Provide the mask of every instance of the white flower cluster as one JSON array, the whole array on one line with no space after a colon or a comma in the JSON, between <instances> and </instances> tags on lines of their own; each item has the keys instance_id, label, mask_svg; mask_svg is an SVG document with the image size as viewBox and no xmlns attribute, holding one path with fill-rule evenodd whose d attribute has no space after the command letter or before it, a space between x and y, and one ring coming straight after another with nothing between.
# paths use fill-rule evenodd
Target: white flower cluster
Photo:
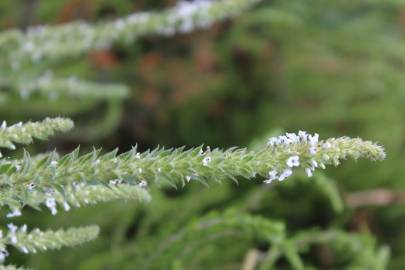
<instances>
[{"instance_id":1,"label":"white flower cluster","mask_svg":"<svg viewBox=\"0 0 405 270\"><path fill-rule=\"evenodd\" d=\"M49 209L50 209L52 215L56 215L58 211L57 208L57 201L54 195L57 192L53 190L49 190L46 194L45 206ZM65 211L69 211L71 207L70 206L65 200L63 203L63 207Z\"/></svg>"},{"instance_id":2,"label":"white flower cluster","mask_svg":"<svg viewBox=\"0 0 405 270\"><path fill-rule=\"evenodd\" d=\"M27 233L27 225L22 225L19 229L17 226L12 223L8 224L7 225L8 229L8 233L4 236L2 230L0 230L0 237L3 241L4 242L9 243L19 248L22 252L26 253L30 253L29 252L28 248L24 245L20 243L18 243L18 240L17 233ZM3 263L5 260L9 255L9 253L3 245L0 250L0 263ZM4 239L6 240L5 242L2 238L5 237Z\"/></svg>"},{"instance_id":3,"label":"white flower cluster","mask_svg":"<svg viewBox=\"0 0 405 270\"><path fill-rule=\"evenodd\" d=\"M319 141L319 134L315 133L314 135L308 134L307 132L303 131L299 131L298 134L292 133L287 133L283 135L276 137L269 138L267 145L272 147L279 146L301 143L309 143L311 147L316 147Z\"/></svg>"},{"instance_id":4,"label":"white flower cluster","mask_svg":"<svg viewBox=\"0 0 405 270\"><path fill-rule=\"evenodd\" d=\"M269 174L269 178L265 180L264 179L264 183L269 184L273 181L277 179L277 180L282 181L291 176L293 172L291 172L293 171L289 168L282 170L281 174L277 174L279 173L275 170L270 171Z\"/></svg>"},{"instance_id":5,"label":"white flower cluster","mask_svg":"<svg viewBox=\"0 0 405 270\"><path fill-rule=\"evenodd\" d=\"M178 1L175 6L160 14L153 12L140 12L129 15L127 18L123 18L117 19L114 23L114 27L118 34L125 30L129 26L134 25L143 26L154 25L152 29L155 33L167 36L172 36L177 32L184 33L188 33L197 28L207 28L211 26L213 22L221 18L220 15L218 19L213 12L214 6L217 5L219 1L205 0L196 0L192 1ZM157 16L162 15L163 23L153 25L150 21L156 21ZM236 3L234 8L237 8ZM225 13L223 17L226 17Z\"/></svg>"},{"instance_id":6,"label":"white flower cluster","mask_svg":"<svg viewBox=\"0 0 405 270\"><path fill-rule=\"evenodd\" d=\"M318 147L320 146L319 138L319 134L316 133L312 135L304 131L299 131L298 134L292 133L287 133L284 135L270 138L267 143L267 146L273 149L294 149L294 145L298 146L302 146L306 149L305 153L301 153L307 157L309 156L309 162L306 162L306 164L301 164L300 160L300 151L291 150L295 152L289 156L286 161L286 167L279 169L274 169L269 172L268 177L264 182L268 184L275 180L282 181L291 176L293 172L292 168L296 167L300 167L300 165L305 165L304 170L308 177L312 177L315 169L319 167L323 169L326 167L323 163L318 163L314 158L318 151ZM327 143L323 143L322 147L327 148L331 147L330 143L325 142ZM322 157L327 161L328 157Z\"/></svg>"},{"instance_id":7,"label":"white flower cluster","mask_svg":"<svg viewBox=\"0 0 405 270\"><path fill-rule=\"evenodd\" d=\"M191 32L195 28L208 28L212 24L212 20L207 12L209 8L213 1L207 0L197 0L193 1L179 1L173 9L173 12L169 20L175 22L179 22L179 27L178 29L180 33L187 33ZM165 28L165 34L171 35L175 33L175 29ZM197 13L199 16L199 20L194 20Z\"/></svg>"},{"instance_id":8,"label":"white flower cluster","mask_svg":"<svg viewBox=\"0 0 405 270\"><path fill-rule=\"evenodd\" d=\"M20 210L21 209L15 209L13 210L5 216L8 218L17 217L17 216L21 216L22 214Z\"/></svg>"}]
</instances>

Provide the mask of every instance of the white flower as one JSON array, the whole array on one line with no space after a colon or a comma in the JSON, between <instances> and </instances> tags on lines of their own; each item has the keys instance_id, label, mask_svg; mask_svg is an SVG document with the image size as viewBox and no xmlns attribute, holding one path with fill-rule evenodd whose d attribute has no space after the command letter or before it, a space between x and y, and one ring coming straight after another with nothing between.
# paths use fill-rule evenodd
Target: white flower
<instances>
[{"instance_id":1,"label":"white flower","mask_svg":"<svg viewBox=\"0 0 405 270\"><path fill-rule=\"evenodd\" d=\"M275 170L273 170L269 172L269 177L274 179L277 178L277 171Z\"/></svg>"},{"instance_id":2,"label":"white flower","mask_svg":"<svg viewBox=\"0 0 405 270\"><path fill-rule=\"evenodd\" d=\"M93 161L93 166L98 166L100 164L100 160L98 159L97 159Z\"/></svg>"},{"instance_id":3,"label":"white flower","mask_svg":"<svg viewBox=\"0 0 405 270\"><path fill-rule=\"evenodd\" d=\"M299 138L300 136L301 141L306 142L308 138L308 134L304 131L301 131L301 129L298 133Z\"/></svg>"},{"instance_id":4,"label":"white flower","mask_svg":"<svg viewBox=\"0 0 405 270\"><path fill-rule=\"evenodd\" d=\"M147 186L147 182L146 181L142 181L137 185L142 188L143 188Z\"/></svg>"},{"instance_id":5,"label":"white flower","mask_svg":"<svg viewBox=\"0 0 405 270\"><path fill-rule=\"evenodd\" d=\"M288 136L279 136L279 143L282 144L288 145L292 143L292 141L288 138L286 137Z\"/></svg>"},{"instance_id":6,"label":"white flower","mask_svg":"<svg viewBox=\"0 0 405 270\"><path fill-rule=\"evenodd\" d=\"M317 152L317 147L316 146L312 146L309 148L309 152L311 155L315 155Z\"/></svg>"},{"instance_id":7,"label":"white flower","mask_svg":"<svg viewBox=\"0 0 405 270\"><path fill-rule=\"evenodd\" d=\"M267 146L271 146L272 147L280 145L285 145L296 144L300 142L308 142L312 146L317 146L319 139L319 134L315 133L316 134L312 135L309 134L304 131L299 131L298 134L292 133L287 133L284 135L276 137L273 137L268 139Z\"/></svg>"},{"instance_id":8,"label":"white flower","mask_svg":"<svg viewBox=\"0 0 405 270\"><path fill-rule=\"evenodd\" d=\"M299 162L299 156L295 155L292 156L288 158L286 164L287 162L287 166L291 168L294 167L298 167L300 163Z\"/></svg>"},{"instance_id":9,"label":"white flower","mask_svg":"<svg viewBox=\"0 0 405 270\"><path fill-rule=\"evenodd\" d=\"M20 227L20 231L24 233L28 232L27 231L27 225L26 224L22 224L24 225Z\"/></svg>"},{"instance_id":10,"label":"white flower","mask_svg":"<svg viewBox=\"0 0 405 270\"><path fill-rule=\"evenodd\" d=\"M115 26L117 29L118 30L122 30L125 26L124 20L122 19L118 19L117 21L116 19Z\"/></svg>"},{"instance_id":11,"label":"white flower","mask_svg":"<svg viewBox=\"0 0 405 270\"><path fill-rule=\"evenodd\" d=\"M210 21L209 17L203 18L204 13L201 13L199 20L197 24L193 21L193 16L200 10L207 10L210 4L211 6L211 1L201 0L197 0L199 1L194 1L190 2L186 1L182 1L178 2L174 10L174 13L170 19L176 21L180 20L180 32L188 32L192 30L196 25L202 27L206 27L210 25Z\"/></svg>"},{"instance_id":12,"label":"white flower","mask_svg":"<svg viewBox=\"0 0 405 270\"><path fill-rule=\"evenodd\" d=\"M27 248L28 247L22 246L21 249L22 252L26 254L30 253L29 252Z\"/></svg>"},{"instance_id":13,"label":"white flower","mask_svg":"<svg viewBox=\"0 0 405 270\"><path fill-rule=\"evenodd\" d=\"M316 133L313 135L309 135L308 140L309 138L309 143L313 146L317 145L319 140L319 135L320 134Z\"/></svg>"},{"instance_id":14,"label":"white flower","mask_svg":"<svg viewBox=\"0 0 405 270\"><path fill-rule=\"evenodd\" d=\"M50 166L52 167L56 167L58 163L58 162L54 160L50 162Z\"/></svg>"},{"instance_id":15,"label":"white flower","mask_svg":"<svg viewBox=\"0 0 405 270\"><path fill-rule=\"evenodd\" d=\"M15 233L17 232L18 228L18 227L11 223L12 224L7 224L8 228L9 228L9 232L10 240L12 244L16 244L17 242L17 238Z\"/></svg>"},{"instance_id":16,"label":"white flower","mask_svg":"<svg viewBox=\"0 0 405 270\"><path fill-rule=\"evenodd\" d=\"M312 159L311 161L311 165L313 170L318 167L318 165L317 161L316 161Z\"/></svg>"},{"instance_id":17,"label":"white flower","mask_svg":"<svg viewBox=\"0 0 405 270\"><path fill-rule=\"evenodd\" d=\"M122 183L122 180L120 179L114 179L109 181L109 185L117 185Z\"/></svg>"},{"instance_id":18,"label":"white flower","mask_svg":"<svg viewBox=\"0 0 405 270\"><path fill-rule=\"evenodd\" d=\"M321 169L325 169L326 168L325 164L321 162L319 165Z\"/></svg>"},{"instance_id":19,"label":"white flower","mask_svg":"<svg viewBox=\"0 0 405 270\"><path fill-rule=\"evenodd\" d=\"M24 44L22 48L25 52L32 52L34 49L34 44L30 41L25 43Z\"/></svg>"},{"instance_id":20,"label":"white flower","mask_svg":"<svg viewBox=\"0 0 405 270\"><path fill-rule=\"evenodd\" d=\"M51 211L52 216L57 214L56 202L55 198L51 197L50 197L46 199L45 204Z\"/></svg>"},{"instance_id":21,"label":"white flower","mask_svg":"<svg viewBox=\"0 0 405 270\"><path fill-rule=\"evenodd\" d=\"M70 205L65 201L64 200L63 206L65 211L69 211L70 209Z\"/></svg>"},{"instance_id":22,"label":"white flower","mask_svg":"<svg viewBox=\"0 0 405 270\"><path fill-rule=\"evenodd\" d=\"M209 162L210 164L211 158L212 157L205 157L202 162L203 162L204 167L205 166L208 166Z\"/></svg>"},{"instance_id":23,"label":"white flower","mask_svg":"<svg viewBox=\"0 0 405 270\"><path fill-rule=\"evenodd\" d=\"M290 169L285 169L279 177L278 180L281 181L285 180L287 178L292 175L292 170Z\"/></svg>"},{"instance_id":24,"label":"white flower","mask_svg":"<svg viewBox=\"0 0 405 270\"><path fill-rule=\"evenodd\" d=\"M10 255L9 254L7 250L5 249L1 249L0 252L0 263L3 263L4 262L6 257Z\"/></svg>"},{"instance_id":25,"label":"white flower","mask_svg":"<svg viewBox=\"0 0 405 270\"><path fill-rule=\"evenodd\" d=\"M189 182L190 182L191 178L191 176L187 175L186 177L186 181Z\"/></svg>"},{"instance_id":26,"label":"white flower","mask_svg":"<svg viewBox=\"0 0 405 270\"><path fill-rule=\"evenodd\" d=\"M36 185L35 184L31 182L30 184L29 182L28 189L29 191L33 191Z\"/></svg>"},{"instance_id":27,"label":"white flower","mask_svg":"<svg viewBox=\"0 0 405 270\"><path fill-rule=\"evenodd\" d=\"M268 179L264 180L264 183L269 184L273 181L278 178L277 173L277 171L275 170L273 170L268 173L269 177Z\"/></svg>"},{"instance_id":28,"label":"white flower","mask_svg":"<svg viewBox=\"0 0 405 270\"><path fill-rule=\"evenodd\" d=\"M313 172L311 168L306 168L305 171L308 177L312 177L313 176Z\"/></svg>"},{"instance_id":29,"label":"white flower","mask_svg":"<svg viewBox=\"0 0 405 270\"><path fill-rule=\"evenodd\" d=\"M299 136L293 133L286 133L286 137L290 140L290 142L294 143L298 143L300 138Z\"/></svg>"},{"instance_id":30,"label":"white flower","mask_svg":"<svg viewBox=\"0 0 405 270\"><path fill-rule=\"evenodd\" d=\"M277 137L272 137L268 139L267 145L273 147L277 145L278 143L279 145L279 141Z\"/></svg>"},{"instance_id":31,"label":"white flower","mask_svg":"<svg viewBox=\"0 0 405 270\"><path fill-rule=\"evenodd\" d=\"M8 224L7 225L8 229L9 227L10 233L15 234L18 228L17 226L16 226L12 223Z\"/></svg>"},{"instance_id":32,"label":"white flower","mask_svg":"<svg viewBox=\"0 0 405 270\"><path fill-rule=\"evenodd\" d=\"M7 218L11 218L14 217L21 216L21 211L18 209L14 209L14 210L6 215Z\"/></svg>"},{"instance_id":33,"label":"white flower","mask_svg":"<svg viewBox=\"0 0 405 270\"><path fill-rule=\"evenodd\" d=\"M273 182L275 180L273 179L267 179L263 181L265 184L269 184Z\"/></svg>"},{"instance_id":34,"label":"white flower","mask_svg":"<svg viewBox=\"0 0 405 270\"><path fill-rule=\"evenodd\" d=\"M325 142L322 146L323 148L328 149L332 147L331 143L327 142Z\"/></svg>"}]
</instances>

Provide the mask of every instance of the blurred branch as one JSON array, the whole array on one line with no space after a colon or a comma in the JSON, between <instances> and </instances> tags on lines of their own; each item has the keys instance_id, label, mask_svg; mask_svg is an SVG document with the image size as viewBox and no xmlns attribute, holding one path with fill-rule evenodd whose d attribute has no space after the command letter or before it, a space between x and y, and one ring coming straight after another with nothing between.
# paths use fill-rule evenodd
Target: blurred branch
<instances>
[{"instance_id":1,"label":"blurred branch","mask_svg":"<svg viewBox=\"0 0 405 270\"><path fill-rule=\"evenodd\" d=\"M365 206L375 205L378 206L382 206L394 204L405 204L405 191L401 190L400 191L396 191L385 189L373 189L375 190L370 190L359 192L350 193L345 195L344 199L346 204L351 208L355 208Z\"/></svg>"},{"instance_id":2,"label":"blurred branch","mask_svg":"<svg viewBox=\"0 0 405 270\"><path fill-rule=\"evenodd\" d=\"M260 256L260 252L256 249L252 249L248 251L245 257L241 270L252 270L256 269L257 263L259 259Z\"/></svg>"}]
</instances>

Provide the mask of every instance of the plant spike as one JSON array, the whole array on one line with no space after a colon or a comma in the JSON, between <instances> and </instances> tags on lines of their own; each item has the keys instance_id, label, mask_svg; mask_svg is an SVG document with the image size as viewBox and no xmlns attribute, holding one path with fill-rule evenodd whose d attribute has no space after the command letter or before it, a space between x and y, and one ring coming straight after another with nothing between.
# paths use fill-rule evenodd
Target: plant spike
<instances>
[{"instance_id":1,"label":"plant spike","mask_svg":"<svg viewBox=\"0 0 405 270\"><path fill-rule=\"evenodd\" d=\"M145 269L159 269L158 265L166 265L169 270L174 257L178 261L192 258L195 252L205 245L210 245L211 242L220 241L225 238L243 236L277 246L282 244L286 239L285 226L282 222L270 220L266 218L252 215L231 210L229 210L224 213L219 213L213 212L192 221L178 231L168 235L161 243L156 243L159 247L153 246L153 252L150 250L142 250L138 255L143 264L140 268Z\"/></svg>"},{"instance_id":2,"label":"plant spike","mask_svg":"<svg viewBox=\"0 0 405 270\"><path fill-rule=\"evenodd\" d=\"M306 231L302 231L293 237L292 240L297 248L301 251L305 251L312 245L321 245L319 244L327 245L335 249L342 250L348 253L348 255L352 256L351 269L373 269L380 270L387 269L389 253L389 249L387 246L377 247L376 242L370 235L357 233L349 233L334 229L323 231L316 230Z\"/></svg>"},{"instance_id":3,"label":"plant spike","mask_svg":"<svg viewBox=\"0 0 405 270\"><path fill-rule=\"evenodd\" d=\"M24 225L19 228L13 224L8 224L8 231L5 235L1 230L0 237L0 255L3 262L8 253L5 246L11 245L18 249L24 253L35 253L38 251L43 251L59 249L63 247L72 247L92 240L97 237L99 230L99 226L91 226L76 228L70 228L66 230L51 231L49 230L44 232L37 229L35 229L30 232L26 231L28 226Z\"/></svg>"},{"instance_id":4,"label":"plant spike","mask_svg":"<svg viewBox=\"0 0 405 270\"><path fill-rule=\"evenodd\" d=\"M117 83L100 83L82 80L75 77L63 78L54 77L48 70L41 74L37 77L33 78L18 77L14 80L10 80L7 87L17 90L22 99L26 100L32 95L39 92L41 95L48 96L49 99L54 100L62 96L87 98L92 99L100 99L113 100L126 98L128 94L128 89L125 85Z\"/></svg>"},{"instance_id":5,"label":"plant spike","mask_svg":"<svg viewBox=\"0 0 405 270\"><path fill-rule=\"evenodd\" d=\"M70 119L62 118L47 118L41 122L30 122L23 124L21 122L8 127L4 120L0 128L0 147L6 147L10 149L15 149L14 143L28 144L33 142L33 138L42 140L46 140L49 136L54 135L55 132L65 132L73 128L73 123Z\"/></svg>"},{"instance_id":6,"label":"plant spike","mask_svg":"<svg viewBox=\"0 0 405 270\"><path fill-rule=\"evenodd\" d=\"M51 211L54 216L57 212L57 205L62 206L65 211L69 211L71 207L79 207L82 205L96 204L102 202L107 202L117 200L123 200L128 201L130 200L145 203L150 202L151 197L148 191L140 183L139 186L135 185L121 184L121 180L116 179L110 181L110 185L106 186L99 183L90 184L84 183L75 183L71 186L59 189L57 192L47 191L43 192L39 191L32 191L31 196L27 196L27 201L23 203L34 208L39 208L41 204L46 203L45 204Z\"/></svg>"},{"instance_id":7,"label":"plant spike","mask_svg":"<svg viewBox=\"0 0 405 270\"><path fill-rule=\"evenodd\" d=\"M371 142L344 137L328 139L324 141L318 141L318 135L310 135L302 131L297 135L290 133L286 135L270 139L267 145L255 150L249 151L245 149L232 148L227 150L209 149L203 151L202 147L186 150L182 148L167 150L160 148L140 154L135 147L131 151L118 155L116 150L106 154L100 154L99 149L79 157L79 149L62 157L51 154L32 160L27 153L23 160L0 160L0 183L3 187L0 192L1 204L9 206L12 211L19 210L25 203L37 207L41 202L45 203L49 197L61 203L61 195L52 195L62 193L65 202L69 203L69 194L74 194L76 189L68 188L77 184L84 185L96 185L100 193L102 188L110 185L112 181L118 181L119 185L144 186L154 183L161 185L169 184L174 186L183 185L191 181L199 181L203 183L213 180L218 182L228 179L236 180L240 177L250 179L259 176L266 178L265 183L270 183L276 180L283 181L292 174L294 170L301 168L310 177L316 168L323 168L327 165L338 165L341 159L345 159L351 157L355 159L362 157L374 160L379 160L385 157L383 148ZM124 193L110 193L106 191L105 200L121 197L128 198ZM102 197L96 197L91 195L84 200L100 201ZM136 194L140 190L133 188Z\"/></svg>"},{"instance_id":8,"label":"plant spike","mask_svg":"<svg viewBox=\"0 0 405 270\"><path fill-rule=\"evenodd\" d=\"M131 14L124 18L120 18L113 21L101 22L93 25L83 22L68 23L60 26L43 26L31 28L25 33L17 30L10 30L4 33L0 39L0 47L4 52L8 52L8 58L10 66L18 70L23 62L29 60L33 62L59 59L80 54L92 49L107 47L112 43L120 40L126 42L131 41L140 36L153 34L166 35L171 35L177 32L189 32L196 28L208 28L213 22L237 15L261 0L221 0L217 1L203 0L197 0L191 2L181 1L175 6L159 12L142 12Z\"/></svg>"}]
</instances>

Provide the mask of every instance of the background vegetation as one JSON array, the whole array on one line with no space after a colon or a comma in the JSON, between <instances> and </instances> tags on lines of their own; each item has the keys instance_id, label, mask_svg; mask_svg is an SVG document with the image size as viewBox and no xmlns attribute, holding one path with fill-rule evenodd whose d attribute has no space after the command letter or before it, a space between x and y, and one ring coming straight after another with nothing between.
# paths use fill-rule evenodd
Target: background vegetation
<instances>
[{"instance_id":1,"label":"background vegetation","mask_svg":"<svg viewBox=\"0 0 405 270\"><path fill-rule=\"evenodd\" d=\"M246 146L253 147L273 134L301 129L320 133L322 137L349 135L376 141L385 146L388 160L377 164L365 162L350 163L315 178L326 178L337 185L344 203L342 208L337 194L327 194L327 188L304 178L265 188L257 181L234 183L230 181L207 188L198 183L193 183L184 189L153 191L153 201L146 207L124 202L77 209L55 216L30 210L18 220L31 225L55 228L71 225L100 224L101 234L97 240L78 248L32 256L14 255L11 261L42 269L131 269L138 258L151 255L167 236L213 210L223 211L231 208L238 213L252 213L285 222L288 233L293 234L302 230L333 228L370 235L379 246L388 245L392 253L388 269L403 269L405 249L404 165L405 127L405 4L401 1L267 0L237 18L218 23L209 29L172 37L146 36L126 45L115 45L111 48L95 50L76 60L59 63L51 70L54 74L70 76L108 83L125 83L130 90L128 97L103 100L92 97L75 100L40 96L28 105L20 96L5 99L0 96L0 117L10 122L41 119L53 115L71 116L77 124L76 130L37 147L36 151L52 150L56 146L60 152L73 150L79 143L84 148L96 145L107 151L119 146L120 151L129 150L136 142L141 151L161 145L168 147L207 145L214 147ZM87 0L77 1L26 0L28 1L0 1L0 29L17 28L25 29L31 25L64 23L78 19L93 21L120 17L135 11L161 9L176 3L172 1ZM240 269L249 254L267 249L266 244L241 237L236 246L233 239L195 249L188 269ZM340 269L348 259L320 244L306 252L306 262L320 269ZM289 269L283 262L279 262L279 269Z\"/></svg>"}]
</instances>

